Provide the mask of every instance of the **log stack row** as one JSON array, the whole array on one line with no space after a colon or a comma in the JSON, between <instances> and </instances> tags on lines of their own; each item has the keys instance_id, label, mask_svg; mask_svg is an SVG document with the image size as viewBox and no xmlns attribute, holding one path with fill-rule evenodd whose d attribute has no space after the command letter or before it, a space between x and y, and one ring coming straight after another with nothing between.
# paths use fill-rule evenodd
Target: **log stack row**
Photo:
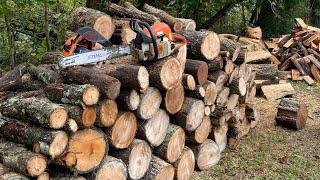
<instances>
[{"instance_id":1,"label":"log stack row","mask_svg":"<svg viewBox=\"0 0 320 180\"><path fill-rule=\"evenodd\" d=\"M127 36L129 32L126 18L136 18L150 22L163 21L169 24L175 31L188 39L188 45L182 47L170 56L155 62L141 62L132 55L112 59L103 63L60 69L54 64L44 64L37 66L29 64L22 64L0 78L0 136L0 161L2 169L9 169L0 173L1 177L36 177L40 179L72 179L190 179L195 169L206 170L217 164L229 141L230 148L235 148L241 138L257 125L260 116L252 104L256 93L255 74L238 53L227 50L221 51L220 37L216 33L209 31L195 31L195 24L193 20L175 18L163 11L148 5L144 5L144 11L139 10L129 3L124 3L122 7L112 3L106 8L108 14L118 16L113 17L98 11L82 7L75 10L72 14L74 18L82 16L77 22L71 21L70 29L77 27L74 23L91 26L100 31L105 37L121 44L129 44L133 38Z\"/></svg>"}]
</instances>

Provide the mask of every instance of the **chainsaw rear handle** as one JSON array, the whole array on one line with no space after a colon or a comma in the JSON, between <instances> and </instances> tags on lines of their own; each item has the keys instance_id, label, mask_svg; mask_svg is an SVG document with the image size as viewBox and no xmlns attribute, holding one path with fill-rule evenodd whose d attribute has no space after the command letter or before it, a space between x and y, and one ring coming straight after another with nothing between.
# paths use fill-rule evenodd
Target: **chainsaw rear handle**
<instances>
[{"instance_id":1,"label":"chainsaw rear handle","mask_svg":"<svg viewBox=\"0 0 320 180\"><path fill-rule=\"evenodd\" d=\"M145 22L137 20L138 19L131 19L130 22L130 28L136 33L141 35L143 39L150 39L151 36L151 41L153 45L155 55L154 56L153 60L157 60L158 56L158 49L156 39L149 24ZM141 28L142 30L144 26L148 31L150 35L150 37L145 34L146 33L139 29Z\"/></svg>"}]
</instances>

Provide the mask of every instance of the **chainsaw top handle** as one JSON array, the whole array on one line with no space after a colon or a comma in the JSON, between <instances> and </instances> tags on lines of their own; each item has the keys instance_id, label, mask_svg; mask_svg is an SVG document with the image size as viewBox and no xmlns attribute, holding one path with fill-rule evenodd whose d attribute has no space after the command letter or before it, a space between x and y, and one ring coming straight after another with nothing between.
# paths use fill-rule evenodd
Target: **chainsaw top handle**
<instances>
[{"instance_id":1,"label":"chainsaw top handle","mask_svg":"<svg viewBox=\"0 0 320 180\"><path fill-rule=\"evenodd\" d=\"M151 41L153 45L155 55L154 56L153 60L157 60L158 56L158 51L156 39L149 24L145 22L135 19L131 19L130 22L130 26L132 30L138 34L140 34L144 40L151 39ZM143 31L141 30L145 27L146 28L150 35L150 37Z\"/></svg>"}]
</instances>

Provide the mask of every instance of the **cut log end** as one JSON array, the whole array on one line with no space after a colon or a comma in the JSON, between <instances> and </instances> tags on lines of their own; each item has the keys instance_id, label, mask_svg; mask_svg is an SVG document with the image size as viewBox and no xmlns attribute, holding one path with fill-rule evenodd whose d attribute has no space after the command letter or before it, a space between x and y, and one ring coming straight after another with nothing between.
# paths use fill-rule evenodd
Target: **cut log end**
<instances>
[{"instance_id":1,"label":"cut log end","mask_svg":"<svg viewBox=\"0 0 320 180\"><path fill-rule=\"evenodd\" d=\"M167 91L165 94L165 105L166 109L169 113L170 114L175 114L181 110L184 100L184 94L185 96L183 84L179 83L178 86L172 89Z\"/></svg>"},{"instance_id":2,"label":"cut log end","mask_svg":"<svg viewBox=\"0 0 320 180\"><path fill-rule=\"evenodd\" d=\"M68 116L68 114L66 110L62 108L57 108L51 113L50 117L49 122L50 127L54 129L58 129L62 128L65 124L67 120Z\"/></svg>"},{"instance_id":3,"label":"cut log end","mask_svg":"<svg viewBox=\"0 0 320 180\"><path fill-rule=\"evenodd\" d=\"M49 155L53 158L57 157L57 156L62 154L66 148L68 144L68 135L63 131L58 131L55 136L51 144L50 143L49 151ZM40 144L41 146L41 143Z\"/></svg>"},{"instance_id":4,"label":"cut log end","mask_svg":"<svg viewBox=\"0 0 320 180\"><path fill-rule=\"evenodd\" d=\"M130 104L129 105L129 109L132 110L136 110L138 107L140 102L140 98L138 92L134 90L132 90L131 92L130 90L129 100Z\"/></svg>"},{"instance_id":5,"label":"cut log end","mask_svg":"<svg viewBox=\"0 0 320 180\"><path fill-rule=\"evenodd\" d=\"M37 179L38 180L50 180L50 176L48 172L44 172L38 176Z\"/></svg>"},{"instance_id":6,"label":"cut log end","mask_svg":"<svg viewBox=\"0 0 320 180\"><path fill-rule=\"evenodd\" d=\"M138 108L137 113L140 119L150 119L159 109L160 105L162 101L162 97L161 94L158 89L151 87L149 87L146 92L141 95L140 99L141 101Z\"/></svg>"},{"instance_id":7,"label":"cut log end","mask_svg":"<svg viewBox=\"0 0 320 180\"><path fill-rule=\"evenodd\" d=\"M76 163L75 168L77 172L82 174L91 171L99 165L102 160L103 159L108 147L103 133L90 129L84 129L86 130L77 131L70 139L68 152L74 153L76 156Z\"/></svg>"},{"instance_id":8,"label":"cut log end","mask_svg":"<svg viewBox=\"0 0 320 180\"><path fill-rule=\"evenodd\" d=\"M93 125L96 119L96 112L94 108L92 107L87 107L83 112L82 116L83 124L85 127L89 127Z\"/></svg>"},{"instance_id":9,"label":"cut log end","mask_svg":"<svg viewBox=\"0 0 320 180\"><path fill-rule=\"evenodd\" d=\"M200 125L195 131L195 140L196 142L201 144L202 143L206 140L209 135L211 131L212 125L211 126L211 121L209 116L205 116L203 119L202 123Z\"/></svg>"},{"instance_id":10,"label":"cut log end","mask_svg":"<svg viewBox=\"0 0 320 180\"><path fill-rule=\"evenodd\" d=\"M183 154L182 152L181 156L175 165L176 169L176 178L179 180L184 180L191 179L193 173L195 168L195 158L194 154L191 149L185 148Z\"/></svg>"},{"instance_id":11,"label":"cut log end","mask_svg":"<svg viewBox=\"0 0 320 180\"><path fill-rule=\"evenodd\" d=\"M219 161L221 156L220 153L219 147L214 141L210 140L206 140L203 144L199 145L198 150L195 156L196 156L196 160L198 168L201 170L206 170L210 168L214 165L216 165Z\"/></svg>"},{"instance_id":12,"label":"cut log end","mask_svg":"<svg viewBox=\"0 0 320 180\"><path fill-rule=\"evenodd\" d=\"M74 167L72 166L76 165L77 161L77 158L75 153L67 152L69 153L67 153L63 156L63 160L65 163L67 167Z\"/></svg>"},{"instance_id":13,"label":"cut log end","mask_svg":"<svg viewBox=\"0 0 320 180\"><path fill-rule=\"evenodd\" d=\"M204 118L204 111L205 107L203 101L199 101L201 100L194 102L190 110L190 112L187 117L186 128L188 131L192 131L196 129L200 124L202 121L203 116Z\"/></svg>"},{"instance_id":14,"label":"cut log end","mask_svg":"<svg viewBox=\"0 0 320 180\"><path fill-rule=\"evenodd\" d=\"M99 122L102 126L107 127L109 127L113 125L116 119L118 114L118 110L117 103L113 100L104 100L100 105Z\"/></svg>"},{"instance_id":15,"label":"cut log end","mask_svg":"<svg viewBox=\"0 0 320 180\"><path fill-rule=\"evenodd\" d=\"M97 88L93 86L86 88L83 93L83 101L86 105L91 106L97 103L99 99L100 94L98 88Z\"/></svg>"},{"instance_id":16,"label":"cut log end","mask_svg":"<svg viewBox=\"0 0 320 180\"><path fill-rule=\"evenodd\" d=\"M96 19L94 24L93 27L96 30L101 34L107 39L110 39L115 29L115 25L112 18L110 16L106 15L104 16L102 16Z\"/></svg>"},{"instance_id":17,"label":"cut log end","mask_svg":"<svg viewBox=\"0 0 320 180\"><path fill-rule=\"evenodd\" d=\"M184 75L183 75L183 81L184 87L188 90L195 90L196 86L196 82L193 76L191 75L186 74ZM185 76L187 77L184 78L184 77Z\"/></svg>"},{"instance_id":18,"label":"cut log end","mask_svg":"<svg viewBox=\"0 0 320 180\"><path fill-rule=\"evenodd\" d=\"M66 130L67 132L76 133L74 132L78 131L79 128L78 125L74 119L71 119L69 118L64 128L64 130Z\"/></svg>"},{"instance_id":19,"label":"cut log end","mask_svg":"<svg viewBox=\"0 0 320 180\"><path fill-rule=\"evenodd\" d=\"M138 75L138 80L140 87L142 91L148 88L149 86L149 74L147 70L144 66L142 66L139 68Z\"/></svg>"},{"instance_id":20,"label":"cut log end","mask_svg":"<svg viewBox=\"0 0 320 180\"><path fill-rule=\"evenodd\" d=\"M121 149L126 148L130 145L134 138L136 133L137 127L137 123L136 116L131 112L122 112L124 113L120 113L118 117L111 130L110 135L111 142L114 147L117 148Z\"/></svg>"},{"instance_id":21,"label":"cut log end","mask_svg":"<svg viewBox=\"0 0 320 180\"><path fill-rule=\"evenodd\" d=\"M28 174L33 177L35 176L39 176L41 174L45 171L47 164L45 157L44 157L40 155L36 156L35 156L31 158L27 161L27 165L26 166Z\"/></svg>"},{"instance_id":22,"label":"cut log end","mask_svg":"<svg viewBox=\"0 0 320 180\"><path fill-rule=\"evenodd\" d=\"M219 38L217 34L213 32L210 32L203 40L202 44L201 45L201 51L205 58L209 60L212 60L218 56L220 52L220 42Z\"/></svg>"},{"instance_id":23,"label":"cut log end","mask_svg":"<svg viewBox=\"0 0 320 180\"><path fill-rule=\"evenodd\" d=\"M129 158L129 162L128 169L129 174L132 179L138 179L142 178L145 174L149 167L152 156L151 148L149 146L145 141L142 141L138 143L132 148Z\"/></svg>"},{"instance_id":24,"label":"cut log end","mask_svg":"<svg viewBox=\"0 0 320 180\"><path fill-rule=\"evenodd\" d=\"M161 82L165 89L171 89L174 87L176 87L178 81L179 82L181 79L182 74L181 72L180 63L174 58L168 58L163 66L161 70L160 75Z\"/></svg>"},{"instance_id":25,"label":"cut log end","mask_svg":"<svg viewBox=\"0 0 320 180\"><path fill-rule=\"evenodd\" d=\"M96 171L96 173L94 173L94 180L103 180L108 179L126 180L127 178L127 169L126 165L122 162L122 160L109 156L106 156L104 161L101 165Z\"/></svg>"},{"instance_id":26,"label":"cut log end","mask_svg":"<svg viewBox=\"0 0 320 180\"><path fill-rule=\"evenodd\" d=\"M167 158L169 162L174 162L178 159L181 154L183 150L183 148L185 144L185 133L183 129L182 128L178 128L171 137L168 144L167 154Z\"/></svg>"}]
</instances>

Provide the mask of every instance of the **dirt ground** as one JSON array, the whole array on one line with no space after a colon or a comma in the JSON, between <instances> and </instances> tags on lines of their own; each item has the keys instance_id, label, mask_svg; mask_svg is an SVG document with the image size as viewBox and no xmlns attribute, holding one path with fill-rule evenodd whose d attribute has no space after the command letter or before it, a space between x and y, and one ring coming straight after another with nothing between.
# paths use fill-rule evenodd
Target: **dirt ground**
<instances>
[{"instance_id":1,"label":"dirt ground","mask_svg":"<svg viewBox=\"0 0 320 180\"><path fill-rule=\"evenodd\" d=\"M255 105L258 109L261 115L261 121L257 128L251 130L249 134L241 140L239 147L236 151L231 151L227 149L223 152L221 161L210 170L195 173L192 179L272 179L320 179L320 83L314 87L309 87L303 82L293 83L296 93L295 97L304 102L308 105L309 116L306 127L300 131L293 131L275 126L274 118L276 114L276 107L279 101L268 101L262 98L256 98Z\"/></svg>"}]
</instances>

